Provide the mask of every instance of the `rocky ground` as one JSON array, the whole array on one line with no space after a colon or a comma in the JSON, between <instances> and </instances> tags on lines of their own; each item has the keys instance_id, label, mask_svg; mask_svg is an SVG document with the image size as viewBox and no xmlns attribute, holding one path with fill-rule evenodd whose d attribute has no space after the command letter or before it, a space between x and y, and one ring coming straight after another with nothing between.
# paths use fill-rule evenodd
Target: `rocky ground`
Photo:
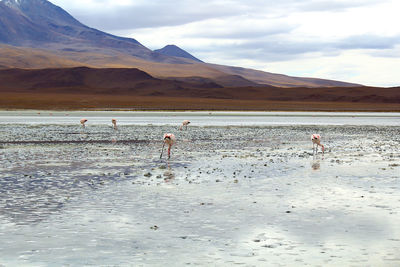
<instances>
[{"instance_id":1,"label":"rocky ground","mask_svg":"<svg viewBox=\"0 0 400 267\"><path fill-rule=\"evenodd\" d=\"M106 125L92 125L84 129L75 125L20 125L2 124L0 130L0 239L0 266L25 265L45 266L52 265L141 265L164 266L198 265L291 266L307 265L334 266L399 266L400 259L400 127L372 126L282 126L244 127L191 127L186 131L179 131L173 126L122 126L116 131ZM175 133L178 141L172 150L172 159L160 158L162 135L167 132ZM326 146L325 154L312 155L311 133L320 133Z\"/></svg>"}]
</instances>

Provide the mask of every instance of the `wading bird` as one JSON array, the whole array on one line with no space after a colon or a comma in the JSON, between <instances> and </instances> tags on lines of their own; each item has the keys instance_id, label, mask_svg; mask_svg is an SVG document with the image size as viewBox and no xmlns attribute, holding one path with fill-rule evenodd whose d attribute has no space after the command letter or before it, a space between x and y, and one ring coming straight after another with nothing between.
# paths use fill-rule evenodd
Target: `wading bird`
<instances>
[{"instance_id":1,"label":"wading bird","mask_svg":"<svg viewBox=\"0 0 400 267\"><path fill-rule=\"evenodd\" d=\"M162 157L163 151L165 144L168 144L168 160L170 157L170 153L172 145L174 144L176 140L175 135L170 133L165 133L163 137L163 144L162 151L160 156L160 160Z\"/></svg>"},{"instance_id":2,"label":"wading bird","mask_svg":"<svg viewBox=\"0 0 400 267\"><path fill-rule=\"evenodd\" d=\"M117 129L117 124L116 126L117 120L115 119L110 120L112 121L113 127L116 131Z\"/></svg>"},{"instance_id":3,"label":"wading bird","mask_svg":"<svg viewBox=\"0 0 400 267\"><path fill-rule=\"evenodd\" d=\"M84 118L80 120L80 122L83 128L85 128L85 124L88 120Z\"/></svg>"},{"instance_id":4,"label":"wading bird","mask_svg":"<svg viewBox=\"0 0 400 267\"><path fill-rule=\"evenodd\" d=\"M191 123L190 122L189 120L184 120L182 123L182 124L179 129L180 130L182 130L185 125L185 127L186 131L187 129L187 125Z\"/></svg>"},{"instance_id":5,"label":"wading bird","mask_svg":"<svg viewBox=\"0 0 400 267\"><path fill-rule=\"evenodd\" d=\"M311 139L313 146L313 152L314 154L314 149L316 154L318 150L318 146L321 146L322 150L322 153L324 153L324 145L320 143L321 139L320 135L318 134L313 134L311 135ZM316 148L315 146L316 144Z\"/></svg>"}]
</instances>

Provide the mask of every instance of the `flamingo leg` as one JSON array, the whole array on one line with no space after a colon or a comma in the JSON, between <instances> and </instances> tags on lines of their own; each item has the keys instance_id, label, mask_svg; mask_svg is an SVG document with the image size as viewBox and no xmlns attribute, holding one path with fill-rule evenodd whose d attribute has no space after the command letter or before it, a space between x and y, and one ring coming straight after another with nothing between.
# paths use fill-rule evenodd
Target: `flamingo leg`
<instances>
[{"instance_id":1,"label":"flamingo leg","mask_svg":"<svg viewBox=\"0 0 400 267\"><path fill-rule=\"evenodd\" d=\"M168 159L170 159L170 158L171 144L170 146L169 144L168 151Z\"/></svg>"},{"instance_id":2,"label":"flamingo leg","mask_svg":"<svg viewBox=\"0 0 400 267\"><path fill-rule=\"evenodd\" d=\"M163 143L162 150L160 156L160 160L162 157L163 151L165 144L166 143Z\"/></svg>"}]
</instances>

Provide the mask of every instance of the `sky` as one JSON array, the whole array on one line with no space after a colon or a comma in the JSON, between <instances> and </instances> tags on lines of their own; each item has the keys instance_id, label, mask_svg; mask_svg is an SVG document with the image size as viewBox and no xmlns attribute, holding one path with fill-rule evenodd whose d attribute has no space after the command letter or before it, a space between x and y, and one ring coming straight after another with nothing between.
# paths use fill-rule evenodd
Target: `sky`
<instances>
[{"instance_id":1,"label":"sky","mask_svg":"<svg viewBox=\"0 0 400 267\"><path fill-rule=\"evenodd\" d=\"M357 83L373 86L400 86L400 1L395 0L228 0L61 0L49 0L54 4L60 6L81 22L89 26L115 35L133 38L152 50L161 48L168 44L175 44L205 62L249 68L294 76L330 79Z\"/></svg>"}]
</instances>

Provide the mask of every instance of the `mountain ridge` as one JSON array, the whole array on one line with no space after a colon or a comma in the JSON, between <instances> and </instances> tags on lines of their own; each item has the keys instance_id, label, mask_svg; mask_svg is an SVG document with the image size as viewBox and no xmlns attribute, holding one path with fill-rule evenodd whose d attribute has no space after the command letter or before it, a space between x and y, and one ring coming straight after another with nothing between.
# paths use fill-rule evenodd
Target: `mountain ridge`
<instances>
[{"instance_id":1,"label":"mountain ridge","mask_svg":"<svg viewBox=\"0 0 400 267\"><path fill-rule=\"evenodd\" d=\"M17 46L37 48L44 48L57 51L59 50L89 52L98 51L109 54L116 50L150 61L177 63L186 63L176 58L171 58L152 51L141 44L136 39L115 36L89 27L81 23L63 9L46 0L21 0L17 2L14 0L4 0L0 2L0 42L7 44Z\"/></svg>"},{"instance_id":2,"label":"mountain ridge","mask_svg":"<svg viewBox=\"0 0 400 267\"><path fill-rule=\"evenodd\" d=\"M11 58L4 52L0 51L0 67L5 68L19 67L28 68L41 68L63 66L68 67L84 66L101 68L108 67L125 67L138 68L157 78L177 79L181 81L190 80L194 77L200 77L206 81L210 80L224 86L252 86L256 84L288 87L305 86L309 87L330 86L359 86L356 84L320 79L294 77L249 69L205 63L192 59L190 54L176 46L172 46L173 53L182 52L183 54L168 55L150 50L135 39L115 36L89 27L81 23L61 8L46 0L1 0L0 5L0 43L10 46L2 49L14 54L16 58Z\"/></svg>"}]
</instances>

